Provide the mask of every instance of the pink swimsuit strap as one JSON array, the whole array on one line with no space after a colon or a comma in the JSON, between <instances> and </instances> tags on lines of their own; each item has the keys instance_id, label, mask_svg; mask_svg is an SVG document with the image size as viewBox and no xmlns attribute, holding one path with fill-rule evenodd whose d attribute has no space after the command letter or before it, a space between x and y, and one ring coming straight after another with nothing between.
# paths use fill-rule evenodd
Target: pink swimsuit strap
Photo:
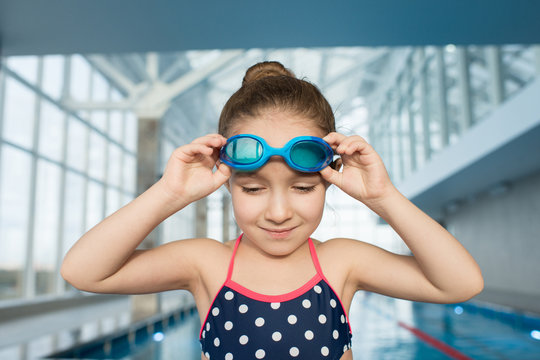
<instances>
[{"instance_id":1,"label":"pink swimsuit strap","mask_svg":"<svg viewBox=\"0 0 540 360\"><path fill-rule=\"evenodd\" d=\"M308 238L309 247L312 260L313 263L319 276L326 281L327 281L322 271L315 248L314 244L311 238ZM240 234L235 243L235 244L229 265L226 282L230 282L232 277L234 266L234 260L243 234Z\"/></svg>"}]
</instances>

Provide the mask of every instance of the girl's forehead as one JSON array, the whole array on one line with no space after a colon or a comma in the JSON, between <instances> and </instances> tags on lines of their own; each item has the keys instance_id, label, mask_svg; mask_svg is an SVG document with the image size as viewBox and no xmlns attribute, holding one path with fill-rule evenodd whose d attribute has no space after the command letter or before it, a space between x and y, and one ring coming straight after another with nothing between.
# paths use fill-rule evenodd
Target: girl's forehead
<instances>
[{"instance_id":1,"label":"girl's forehead","mask_svg":"<svg viewBox=\"0 0 540 360\"><path fill-rule=\"evenodd\" d=\"M282 146L289 140L298 136L313 136L322 137L326 135L312 120L283 113L278 114L268 114L258 117L243 119L232 129L230 136L241 134L251 134L259 136L263 138L272 146Z\"/></svg>"}]
</instances>

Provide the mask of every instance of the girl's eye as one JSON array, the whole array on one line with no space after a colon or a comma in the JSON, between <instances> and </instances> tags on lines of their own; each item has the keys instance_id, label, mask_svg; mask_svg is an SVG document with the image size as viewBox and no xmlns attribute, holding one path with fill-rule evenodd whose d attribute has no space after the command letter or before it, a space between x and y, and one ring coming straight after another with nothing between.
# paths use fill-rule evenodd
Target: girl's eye
<instances>
[{"instance_id":1,"label":"girl's eye","mask_svg":"<svg viewBox=\"0 0 540 360\"><path fill-rule=\"evenodd\" d=\"M295 186L295 189L301 192L307 193L315 190L315 186Z\"/></svg>"},{"instance_id":2,"label":"girl's eye","mask_svg":"<svg viewBox=\"0 0 540 360\"><path fill-rule=\"evenodd\" d=\"M262 190L262 188L256 187L246 187L242 186L241 188L243 192L248 193L255 193L261 190Z\"/></svg>"}]
</instances>

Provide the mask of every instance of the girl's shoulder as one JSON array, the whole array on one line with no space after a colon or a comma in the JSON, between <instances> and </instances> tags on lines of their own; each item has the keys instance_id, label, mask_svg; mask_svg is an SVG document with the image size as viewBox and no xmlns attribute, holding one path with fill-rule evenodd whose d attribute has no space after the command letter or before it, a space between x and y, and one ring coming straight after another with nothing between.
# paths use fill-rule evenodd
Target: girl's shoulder
<instances>
[{"instance_id":1,"label":"girl's shoulder","mask_svg":"<svg viewBox=\"0 0 540 360\"><path fill-rule=\"evenodd\" d=\"M234 240L223 242L210 238L186 238L188 239L177 240L165 245L170 246L172 251L179 251L190 256L194 256L194 259L199 258L210 258L216 256L226 256L232 253L234 246Z\"/></svg>"},{"instance_id":2,"label":"girl's shoulder","mask_svg":"<svg viewBox=\"0 0 540 360\"><path fill-rule=\"evenodd\" d=\"M377 247L364 241L348 238L334 238L323 241L320 241L312 238L318 257L327 263L339 263L345 265L348 263L356 263L363 257L371 256L374 249L378 249Z\"/></svg>"},{"instance_id":3,"label":"girl's shoulder","mask_svg":"<svg viewBox=\"0 0 540 360\"><path fill-rule=\"evenodd\" d=\"M234 241L221 242L217 240L209 238L188 238L190 239L177 240L167 244L164 246L170 246L170 251L168 255L176 259L179 263L181 262L191 269L195 278L206 281L221 274L226 274L227 269L234 249Z\"/></svg>"},{"instance_id":4,"label":"girl's shoulder","mask_svg":"<svg viewBox=\"0 0 540 360\"><path fill-rule=\"evenodd\" d=\"M352 249L352 248L357 249L359 248L372 246L374 246L366 242L360 240L349 238L334 238L328 239L323 241L312 238L312 240L317 250L324 251L344 251Z\"/></svg>"}]
</instances>

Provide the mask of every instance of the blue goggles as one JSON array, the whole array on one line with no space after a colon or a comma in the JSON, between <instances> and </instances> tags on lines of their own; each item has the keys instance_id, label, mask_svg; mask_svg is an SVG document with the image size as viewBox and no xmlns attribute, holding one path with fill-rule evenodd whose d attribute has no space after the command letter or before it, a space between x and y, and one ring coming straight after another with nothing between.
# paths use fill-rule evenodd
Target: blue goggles
<instances>
[{"instance_id":1,"label":"blue goggles","mask_svg":"<svg viewBox=\"0 0 540 360\"><path fill-rule=\"evenodd\" d=\"M320 138L311 136L302 136L293 138L281 148L275 148L268 145L263 138L249 134L241 134L230 137L220 151L220 160L227 165L237 170L246 171L252 171L261 167L269 160L271 156L281 156L291 168L303 172L318 172L333 162L334 153L330 145Z\"/></svg>"}]
</instances>

